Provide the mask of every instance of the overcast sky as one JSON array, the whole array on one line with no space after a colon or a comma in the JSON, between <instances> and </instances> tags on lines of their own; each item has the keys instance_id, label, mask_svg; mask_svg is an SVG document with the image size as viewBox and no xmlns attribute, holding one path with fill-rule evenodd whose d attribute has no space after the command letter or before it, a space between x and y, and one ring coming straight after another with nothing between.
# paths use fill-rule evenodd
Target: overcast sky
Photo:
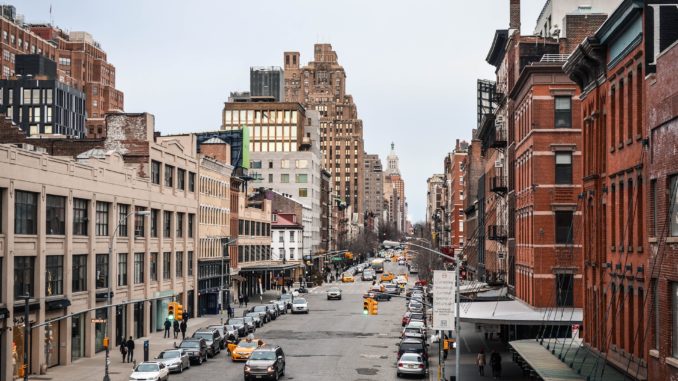
<instances>
[{"instance_id":1,"label":"overcast sky","mask_svg":"<svg viewBox=\"0 0 678 381\"><path fill-rule=\"evenodd\" d=\"M29 23L49 22L51 3L53 23L67 31L89 31L108 54L108 59L117 69L117 88L125 92L125 112L150 112L156 116L156 128L164 134L219 129L223 104L231 91L249 89L249 66L282 66L283 51L300 51L302 64L312 59L313 43L332 43L347 74L347 92L353 95L363 122L366 152L379 154L384 162L392 140L400 157L400 167L405 180L410 215L414 223L425 218L426 179L432 174L442 172L444 155L453 149L456 138L469 139L476 122L476 78L494 78L493 68L484 60L496 29L508 27L508 0L240 0L189 1L159 0L72 1L42 0L10 1ZM545 0L522 0L522 31L530 34Z\"/></svg>"}]
</instances>

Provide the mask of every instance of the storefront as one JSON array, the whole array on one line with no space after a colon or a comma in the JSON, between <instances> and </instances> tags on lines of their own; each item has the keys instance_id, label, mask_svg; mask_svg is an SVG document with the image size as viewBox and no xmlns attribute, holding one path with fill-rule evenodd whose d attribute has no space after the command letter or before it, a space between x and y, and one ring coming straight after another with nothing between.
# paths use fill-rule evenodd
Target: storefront
<instances>
[{"instance_id":1,"label":"storefront","mask_svg":"<svg viewBox=\"0 0 678 381\"><path fill-rule=\"evenodd\" d=\"M105 350L103 344L103 340L106 335L107 323L95 323L95 352L97 353ZM107 321L108 312L106 308L100 308L95 311L95 319L99 320L103 320Z\"/></svg>"},{"instance_id":2,"label":"storefront","mask_svg":"<svg viewBox=\"0 0 678 381\"><path fill-rule=\"evenodd\" d=\"M76 360L85 356L85 330L86 316L85 312L80 314L74 315L71 319L71 361L76 361Z\"/></svg>"},{"instance_id":3,"label":"storefront","mask_svg":"<svg viewBox=\"0 0 678 381\"><path fill-rule=\"evenodd\" d=\"M118 346L121 344L122 340L126 340L126 333L127 323L126 325L127 320L126 318L128 305L116 305L115 309L116 326L115 345Z\"/></svg>"},{"instance_id":4,"label":"storefront","mask_svg":"<svg viewBox=\"0 0 678 381\"><path fill-rule=\"evenodd\" d=\"M64 321L58 321L47 324L45 327L45 346L46 362L48 367L53 367L58 365L61 363L61 359L60 348L59 344L61 341L61 325Z\"/></svg>"},{"instance_id":5,"label":"storefront","mask_svg":"<svg viewBox=\"0 0 678 381\"><path fill-rule=\"evenodd\" d=\"M133 333L135 338L144 337L144 302L137 302L133 304Z\"/></svg>"}]
</instances>

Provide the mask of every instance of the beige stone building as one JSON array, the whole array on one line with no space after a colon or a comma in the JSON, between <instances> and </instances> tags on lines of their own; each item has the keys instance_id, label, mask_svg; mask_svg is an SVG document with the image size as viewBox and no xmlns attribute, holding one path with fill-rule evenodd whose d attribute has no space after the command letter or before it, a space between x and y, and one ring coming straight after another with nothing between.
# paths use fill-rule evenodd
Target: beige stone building
<instances>
[{"instance_id":1,"label":"beige stone building","mask_svg":"<svg viewBox=\"0 0 678 381\"><path fill-rule=\"evenodd\" d=\"M10 380L19 374L12 365L12 349L15 344L18 353L23 353L23 330L21 326L24 308L20 295L30 294L30 319L33 325L31 340L31 373L38 373L40 368L68 364L81 357L90 357L101 350L106 325L91 323L94 318L107 319L107 292L112 285L111 343L116 346L122 337L141 337L160 329L167 314L167 303L175 299L193 312L195 305L198 195L197 186L198 161L175 142L156 142L153 118L150 114L114 114L107 117L109 139L85 142L64 140L35 141L46 148L33 147L25 141L19 144L0 144L0 309L6 309L7 318L0 321L0 328L15 327L0 337L1 380ZM17 141L21 135L3 120L0 125L4 141L14 133ZM59 157L49 155L45 150L59 153ZM142 211L150 215L144 216L134 214ZM85 149L95 144L102 148Z\"/></svg>"}]
</instances>

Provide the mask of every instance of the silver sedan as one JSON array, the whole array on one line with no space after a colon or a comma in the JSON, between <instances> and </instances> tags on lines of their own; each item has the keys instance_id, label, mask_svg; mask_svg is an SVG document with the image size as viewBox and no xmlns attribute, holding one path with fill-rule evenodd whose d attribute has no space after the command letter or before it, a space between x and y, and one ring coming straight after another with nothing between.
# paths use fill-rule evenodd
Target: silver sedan
<instances>
[{"instance_id":1,"label":"silver sedan","mask_svg":"<svg viewBox=\"0 0 678 381\"><path fill-rule=\"evenodd\" d=\"M427 372L427 368L425 363L422 358L422 356L416 353L404 353L400 358L397 364L397 376L400 377L404 375L414 375L425 376Z\"/></svg>"},{"instance_id":2,"label":"silver sedan","mask_svg":"<svg viewBox=\"0 0 678 381\"><path fill-rule=\"evenodd\" d=\"M184 350L180 349L172 349L168 350L161 351L156 359L167 367L170 372L175 372L182 373L186 369L190 368L190 360L188 354Z\"/></svg>"}]
</instances>

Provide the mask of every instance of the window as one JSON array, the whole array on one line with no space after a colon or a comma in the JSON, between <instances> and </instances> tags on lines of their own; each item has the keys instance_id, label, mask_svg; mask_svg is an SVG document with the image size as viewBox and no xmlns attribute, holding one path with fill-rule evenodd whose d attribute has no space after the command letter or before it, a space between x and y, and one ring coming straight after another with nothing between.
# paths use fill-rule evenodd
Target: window
<instances>
[{"instance_id":1,"label":"window","mask_svg":"<svg viewBox=\"0 0 678 381\"><path fill-rule=\"evenodd\" d=\"M184 217L185 213L177 213L176 216L176 237L179 238L183 237Z\"/></svg>"},{"instance_id":2,"label":"window","mask_svg":"<svg viewBox=\"0 0 678 381\"><path fill-rule=\"evenodd\" d=\"M273 161L268 161L268 168L271 169L273 168Z\"/></svg>"},{"instance_id":3,"label":"window","mask_svg":"<svg viewBox=\"0 0 678 381\"><path fill-rule=\"evenodd\" d=\"M279 231L279 243L284 243L284 231L280 230L282 231Z\"/></svg>"},{"instance_id":4,"label":"window","mask_svg":"<svg viewBox=\"0 0 678 381\"><path fill-rule=\"evenodd\" d=\"M23 295L29 294L32 298L34 295L34 271L35 257L24 257L18 256L14 258L14 295L15 299Z\"/></svg>"},{"instance_id":5,"label":"window","mask_svg":"<svg viewBox=\"0 0 678 381\"><path fill-rule=\"evenodd\" d=\"M194 192L195 190L195 173L191 172L189 172L188 177L188 188L189 192Z\"/></svg>"},{"instance_id":6,"label":"window","mask_svg":"<svg viewBox=\"0 0 678 381\"><path fill-rule=\"evenodd\" d=\"M673 282L671 285L672 290L671 305L671 309L673 322L672 331L672 357L678 357L678 283Z\"/></svg>"},{"instance_id":7,"label":"window","mask_svg":"<svg viewBox=\"0 0 678 381\"><path fill-rule=\"evenodd\" d=\"M142 238L140 237L145 237L145 216L143 215L135 214L135 237ZM136 213L142 212L146 210L146 208L142 207L136 207Z\"/></svg>"},{"instance_id":8,"label":"window","mask_svg":"<svg viewBox=\"0 0 678 381\"><path fill-rule=\"evenodd\" d=\"M290 260L294 260L295 258L295 248L291 248L289 249L290 253L290 257L289 255Z\"/></svg>"},{"instance_id":9,"label":"window","mask_svg":"<svg viewBox=\"0 0 678 381\"><path fill-rule=\"evenodd\" d=\"M250 163L250 169L260 169L262 168L262 164L261 160L251 160Z\"/></svg>"},{"instance_id":10,"label":"window","mask_svg":"<svg viewBox=\"0 0 678 381\"><path fill-rule=\"evenodd\" d=\"M96 267L95 271L96 283L96 288L109 288L108 276L109 278L109 268L108 270L109 262L109 258L108 254L96 254Z\"/></svg>"},{"instance_id":11,"label":"window","mask_svg":"<svg viewBox=\"0 0 678 381\"><path fill-rule=\"evenodd\" d=\"M268 182L271 183L273 182L273 174L268 174Z\"/></svg>"},{"instance_id":12,"label":"window","mask_svg":"<svg viewBox=\"0 0 678 381\"><path fill-rule=\"evenodd\" d=\"M188 229L187 227L188 238L193 238L194 236L194 226L195 214L188 214Z\"/></svg>"},{"instance_id":13,"label":"window","mask_svg":"<svg viewBox=\"0 0 678 381\"><path fill-rule=\"evenodd\" d=\"M109 232L108 226L109 216L109 203L105 202L96 202L96 236L108 236Z\"/></svg>"},{"instance_id":14,"label":"window","mask_svg":"<svg viewBox=\"0 0 678 381\"><path fill-rule=\"evenodd\" d=\"M183 169L178 168L177 171L177 188L181 190L185 190L185 179L186 171Z\"/></svg>"},{"instance_id":15,"label":"window","mask_svg":"<svg viewBox=\"0 0 678 381\"><path fill-rule=\"evenodd\" d=\"M157 275L158 257L158 253L156 252L152 252L154 253L150 253L150 280L153 281L157 281Z\"/></svg>"},{"instance_id":16,"label":"window","mask_svg":"<svg viewBox=\"0 0 678 381\"><path fill-rule=\"evenodd\" d=\"M296 177L296 183L307 183L308 181L308 175L306 174L297 174Z\"/></svg>"},{"instance_id":17,"label":"window","mask_svg":"<svg viewBox=\"0 0 678 381\"><path fill-rule=\"evenodd\" d=\"M280 259L281 259L285 258L286 254L285 253L285 249L283 248L279 248L279 253Z\"/></svg>"},{"instance_id":18,"label":"window","mask_svg":"<svg viewBox=\"0 0 678 381\"><path fill-rule=\"evenodd\" d=\"M46 235L65 235L65 208L66 198L61 196L47 195L46 200Z\"/></svg>"},{"instance_id":19,"label":"window","mask_svg":"<svg viewBox=\"0 0 678 381\"><path fill-rule=\"evenodd\" d=\"M118 286L127 286L128 282L127 277L127 253L119 253L118 256Z\"/></svg>"},{"instance_id":20,"label":"window","mask_svg":"<svg viewBox=\"0 0 678 381\"><path fill-rule=\"evenodd\" d=\"M156 161L151 161L151 179L153 184L160 184L160 172L161 166L160 162Z\"/></svg>"},{"instance_id":21,"label":"window","mask_svg":"<svg viewBox=\"0 0 678 381\"><path fill-rule=\"evenodd\" d=\"M168 211L164 211L163 216L163 237L168 238L172 237L171 236L171 228L172 212Z\"/></svg>"},{"instance_id":22,"label":"window","mask_svg":"<svg viewBox=\"0 0 678 381\"><path fill-rule=\"evenodd\" d=\"M290 168L290 164L289 160L285 159L283 160L281 160L281 168Z\"/></svg>"},{"instance_id":23,"label":"window","mask_svg":"<svg viewBox=\"0 0 678 381\"><path fill-rule=\"evenodd\" d=\"M176 259L175 273L176 277L182 277L183 275L183 252L178 251L175 253Z\"/></svg>"},{"instance_id":24,"label":"window","mask_svg":"<svg viewBox=\"0 0 678 381\"><path fill-rule=\"evenodd\" d=\"M145 253L134 253L134 283L139 284L144 283L144 257Z\"/></svg>"},{"instance_id":25,"label":"window","mask_svg":"<svg viewBox=\"0 0 678 381\"><path fill-rule=\"evenodd\" d=\"M15 210L15 234L37 234L37 195L36 193L21 191L16 191Z\"/></svg>"},{"instance_id":26,"label":"window","mask_svg":"<svg viewBox=\"0 0 678 381\"><path fill-rule=\"evenodd\" d=\"M170 279L170 274L171 252L164 252L163 255L163 280Z\"/></svg>"},{"instance_id":27,"label":"window","mask_svg":"<svg viewBox=\"0 0 678 381\"><path fill-rule=\"evenodd\" d=\"M556 184L572 184L572 156L571 152L556 152L555 157L556 161L555 176Z\"/></svg>"},{"instance_id":28,"label":"window","mask_svg":"<svg viewBox=\"0 0 678 381\"><path fill-rule=\"evenodd\" d=\"M555 128L572 128L571 111L571 98L569 97L557 96L559 97L555 97Z\"/></svg>"},{"instance_id":29,"label":"window","mask_svg":"<svg viewBox=\"0 0 678 381\"><path fill-rule=\"evenodd\" d=\"M72 292L79 292L87 290L87 255L74 255L72 259Z\"/></svg>"},{"instance_id":30,"label":"window","mask_svg":"<svg viewBox=\"0 0 678 381\"><path fill-rule=\"evenodd\" d=\"M572 227L573 221L573 211L556 211L555 214L556 236L556 244L573 244L573 239L572 235L573 233Z\"/></svg>"},{"instance_id":31,"label":"window","mask_svg":"<svg viewBox=\"0 0 678 381\"><path fill-rule=\"evenodd\" d=\"M88 200L75 198L73 200L73 234L75 235L86 236L88 233Z\"/></svg>"},{"instance_id":32,"label":"window","mask_svg":"<svg viewBox=\"0 0 678 381\"><path fill-rule=\"evenodd\" d=\"M168 187L173 187L174 182L173 181L174 172L174 168L173 166L165 165L165 171L164 175L165 175L164 181L164 185Z\"/></svg>"},{"instance_id":33,"label":"window","mask_svg":"<svg viewBox=\"0 0 678 381\"><path fill-rule=\"evenodd\" d=\"M671 205L668 205L670 216L669 214L670 226L670 236L678 236L678 175L674 175L669 178L669 185L668 200Z\"/></svg>"},{"instance_id":34,"label":"window","mask_svg":"<svg viewBox=\"0 0 678 381\"><path fill-rule=\"evenodd\" d=\"M289 234L289 242L293 243L295 240L295 231L290 231Z\"/></svg>"},{"instance_id":35,"label":"window","mask_svg":"<svg viewBox=\"0 0 678 381\"><path fill-rule=\"evenodd\" d=\"M128 237L128 219L127 217L129 213L129 205L120 204L118 205L119 213L119 219L118 232L118 236L123 237Z\"/></svg>"},{"instance_id":36,"label":"window","mask_svg":"<svg viewBox=\"0 0 678 381\"><path fill-rule=\"evenodd\" d=\"M190 276L193 276L193 251L188 251L188 274L186 275Z\"/></svg>"},{"instance_id":37,"label":"window","mask_svg":"<svg viewBox=\"0 0 678 381\"><path fill-rule=\"evenodd\" d=\"M289 174L281 174L281 183L289 183L290 181Z\"/></svg>"},{"instance_id":38,"label":"window","mask_svg":"<svg viewBox=\"0 0 678 381\"><path fill-rule=\"evenodd\" d=\"M308 189L306 188L299 188L299 197L307 197L308 195Z\"/></svg>"},{"instance_id":39,"label":"window","mask_svg":"<svg viewBox=\"0 0 678 381\"><path fill-rule=\"evenodd\" d=\"M48 255L46 258L46 288L45 295L48 296L60 295L64 294L63 289L63 255Z\"/></svg>"},{"instance_id":40,"label":"window","mask_svg":"<svg viewBox=\"0 0 678 381\"><path fill-rule=\"evenodd\" d=\"M573 274L556 274L556 290L557 303L556 303L558 307L573 307L574 303L573 302Z\"/></svg>"},{"instance_id":41,"label":"window","mask_svg":"<svg viewBox=\"0 0 678 381\"><path fill-rule=\"evenodd\" d=\"M150 233L151 237L158 237L158 226L159 210L155 209L151 209L150 222Z\"/></svg>"},{"instance_id":42,"label":"window","mask_svg":"<svg viewBox=\"0 0 678 381\"><path fill-rule=\"evenodd\" d=\"M297 169L307 168L308 166L308 161L305 159L298 159L295 164Z\"/></svg>"}]
</instances>

